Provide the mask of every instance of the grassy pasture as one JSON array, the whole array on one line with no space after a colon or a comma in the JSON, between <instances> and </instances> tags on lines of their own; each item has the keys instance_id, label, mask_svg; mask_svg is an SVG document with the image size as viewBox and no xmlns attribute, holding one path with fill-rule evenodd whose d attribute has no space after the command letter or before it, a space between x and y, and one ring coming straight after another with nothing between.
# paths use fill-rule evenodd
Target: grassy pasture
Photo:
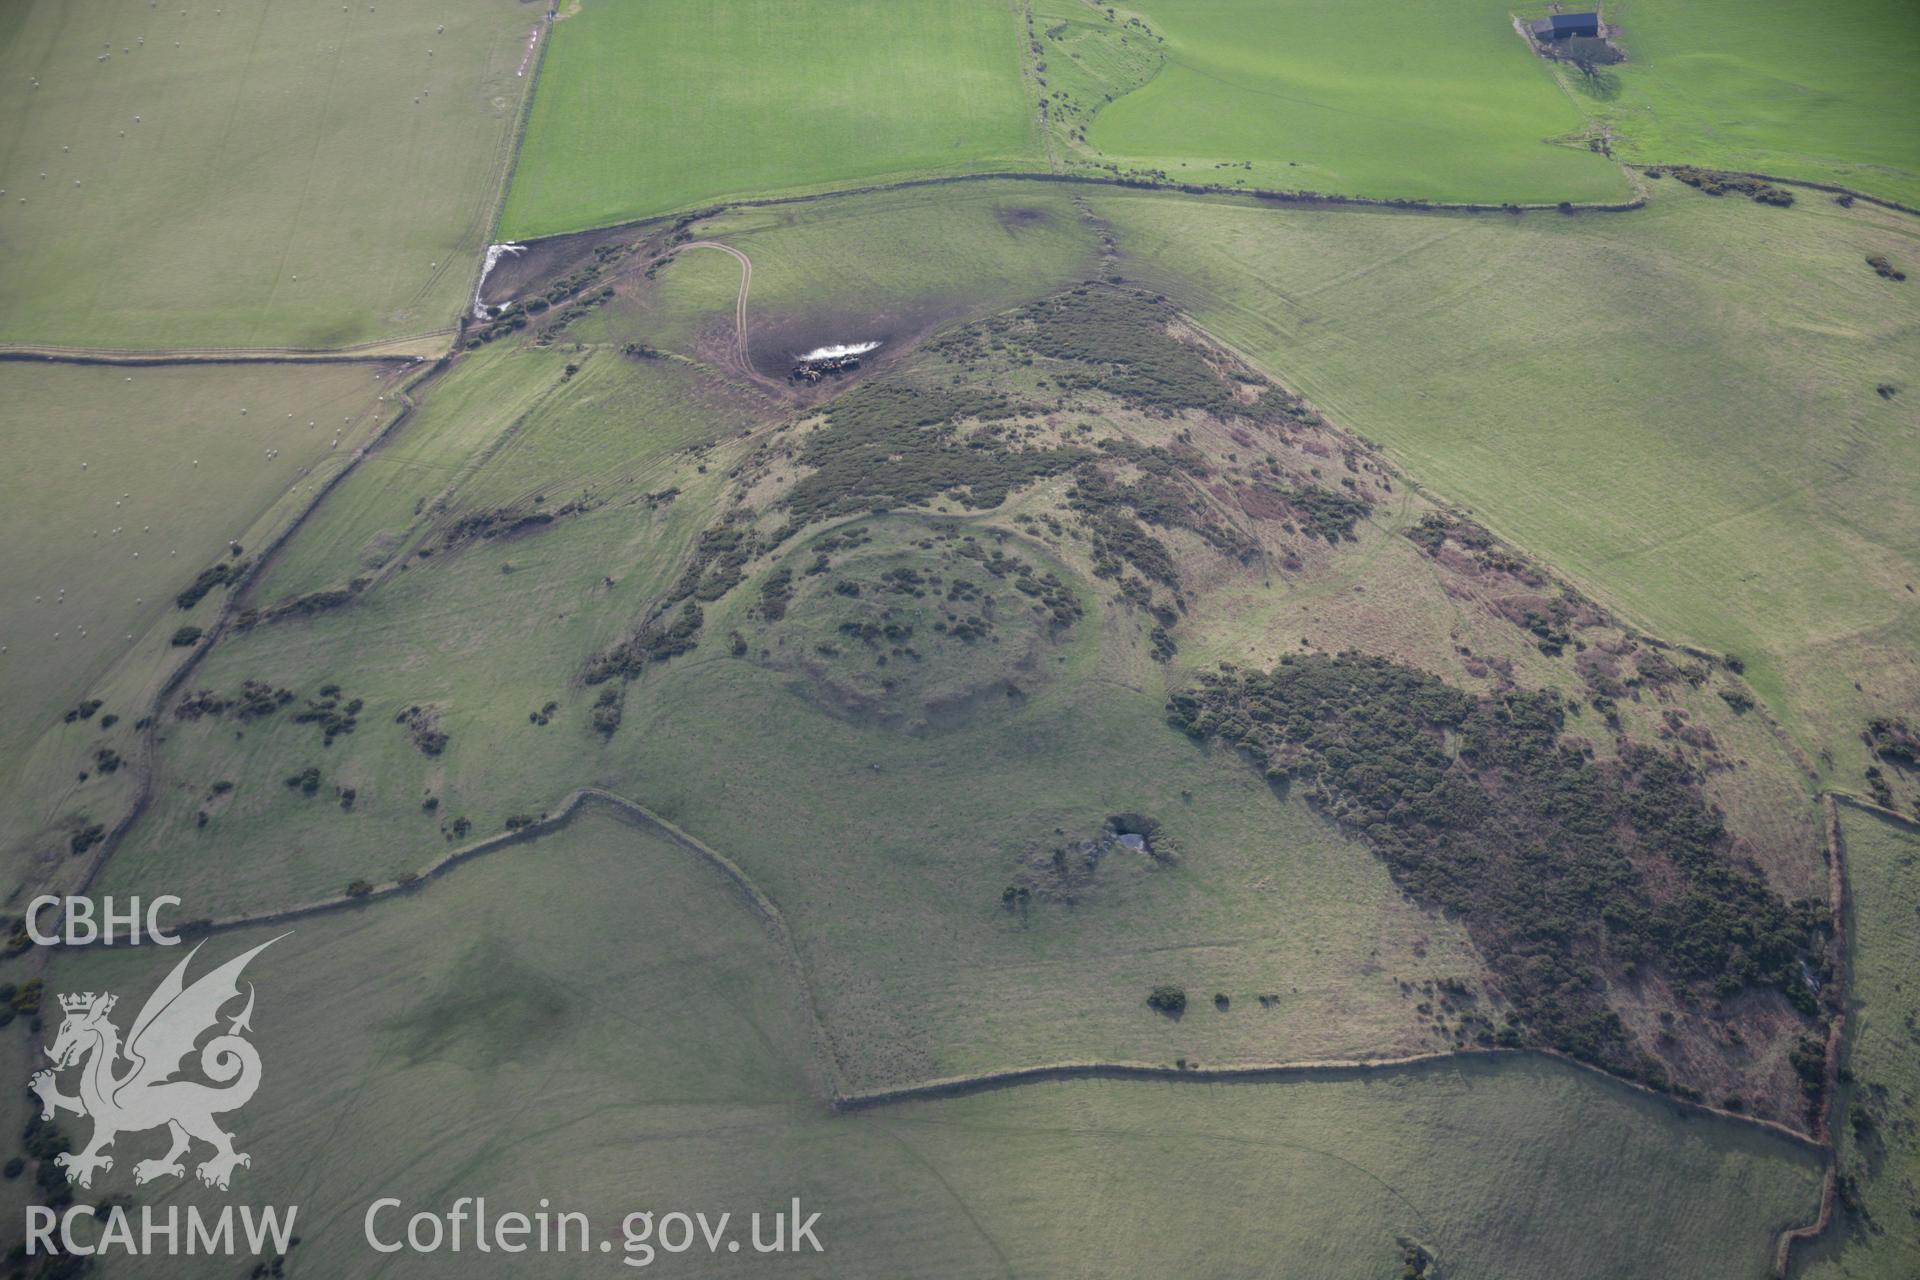
<instances>
[{"instance_id":1,"label":"grassy pasture","mask_svg":"<svg viewBox=\"0 0 1920 1280\"><path fill-rule=\"evenodd\" d=\"M1580 102L1615 133L1615 155L1632 162L1700 164L1838 184L1912 205L1920 204L1920 140L1903 123L1920 114L1920 89L1911 71L1920 55L1920 13L1900 0L1869 0L1837 6L1802 0L1756 6L1729 0L1621 0L1604 10L1630 60L1587 82L1576 73L1567 77Z\"/></svg>"},{"instance_id":2,"label":"grassy pasture","mask_svg":"<svg viewBox=\"0 0 1920 1280\"><path fill-rule=\"evenodd\" d=\"M1758 690L1831 781L1857 788L1865 761L1856 736L1870 713L1911 708L1920 697L1920 613L1908 584L1920 588L1920 517L1908 479L1920 469L1920 442L1907 392L1884 400L1875 385L1920 386L1913 336L1920 300L1865 268L1868 253L1913 259L1920 235L1906 218L1808 200L1787 211L1704 197L1668 181L1646 211L1606 216L1449 217L1307 212L1123 194L1091 201L1114 226L1129 272L1170 290L1201 322L1347 427L1381 443L1409 472L1654 633L1741 655Z\"/></svg>"},{"instance_id":3,"label":"grassy pasture","mask_svg":"<svg viewBox=\"0 0 1920 1280\"><path fill-rule=\"evenodd\" d=\"M1806 1280L1910 1276L1920 1261L1920 1071L1915 1070L1920 1042L1920 997L1915 975L1920 972L1920 837L1911 829L1854 809L1842 810L1851 904L1851 1008L1845 1064L1853 1079L1842 1090L1835 1111L1840 1170L1851 1184L1835 1229L1803 1253L1793 1274Z\"/></svg>"},{"instance_id":4,"label":"grassy pasture","mask_svg":"<svg viewBox=\"0 0 1920 1280\"><path fill-rule=\"evenodd\" d=\"M782 194L919 176L1045 167L1023 75L1015 8L1005 0L860 0L850 3L726 0L696 7L661 3L588 4L556 23L502 222L502 235L520 238L577 230L744 196Z\"/></svg>"},{"instance_id":5,"label":"grassy pasture","mask_svg":"<svg viewBox=\"0 0 1920 1280\"><path fill-rule=\"evenodd\" d=\"M0 340L150 349L213 346L330 347L445 328L462 312L506 167L511 134L529 79L516 76L538 12L511 0L378 6L274 5L261 0L159 5L114 0L85 6L15 3L0 11L0 190Z\"/></svg>"},{"instance_id":6,"label":"grassy pasture","mask_svg":"<svg viewBox=\"0 0 1920 1280\"><path fill-rule=\"evenodd\" d=\"M954 730L919 736L844 719L821 708L782 672L729 656L724 638L758 594L756 581L709 613L703 647L627 688L621 730L606 742L587 723L595 690L570 687L585 657L619 636L639 602L664 588L697 523L609 509L560 526L513 550L514 572L498 571L504 548L436 556L374 590L350 609L259 629L219 646L192 683L222 690L259 678L308 696L324 680L366 703L358 731L324 748L314 727L278 718L243 728L226 720L170 725L151 810L105 873L103 893L163 883L209 914L334 894L353 878L387 879L439 856L449 821L467 817L475 837L500 830L510 814L544 812L575 786L593 782L651 805L735 858L789 914L850 1080L868 1084L1089 1054L1218 1060L1318 1057L1413 1049L1430 1041L1395 980L1474 975L1478 966L1456 928L1404 903L1377 862L1224 755L1200 752L1164 727L1159 689L1133 691L1101 680L1100 628L1083 621L1051 682L1016 708L1003 697ZM1013 914L1001 906L1002 888L1055 844L1096 835L1109 814L1132 811L1159 817L1183 853L1176 868L1116 861L1078 902ZM1167 1021L1144 1008L1146 990L1167 980L1234 993L1243 1011ZM393 717L408 705L433 705L450 742L435 759L417 752ZM310 765L322 771L320 794L305 797L282 782ZM551 724L533 725L529 714L557 702ZM209 804L212 783L233 782L229 798ZM351 813L334 802L341 786L357 792ZM703 501L693 490L666 511Z\"/></svg>"},{"instance_id":7,"label":"grassy pasture","mask_svg":"<svg viewBox=\"0 0 1920 1280\"><path fill-rule=\"evenodd\" d=\"M253 549L277 532L393 410L394 372L381 365L82 367L0 363L0 441L14 468L16 488L0 512L0 540L11 550L1 571L0 700L8 709L0 742L0 771L9 795L0 846L15 857L66 841L48 834L48 823L83 808L97 821L110 819L121 778L108 779L95 770L89 756L102 745L126 752L155 683L185 652L168 643L178 626L207 622L224 592L216 590L189 612L178 609L173 598L209 565L230 560L229 539ZM99 717L69 725L61 715L84 698L98 698L121 723L103 732ZM95 772L89 783L75 782L79 771Z\"/></svg>"},{"instance_id":8,"label":"grassy pasture","mask_svg":"<svg viewBox=\"0 0 1920 1280\"><path fill-rule=\"evenodd\" d=\"M750 322L755 360L777 376L786 358L826 342L878 338L897 346L935 326L1006 308L1093 273L1099 235L1080 203L1057 186L1013 180L914 191L882 192L797 206L734 209L700 223L700 234L742 248L754 261ZM660 287L623 316L619 303L609 306L607 339L638 337L676 349L717 325L729 338L739 268L722 254L698 251L681 255L661 278Z\"/></svg>"},{"instance_id":9,"label":"grassy pasture","mask_svg":"<svg viewBox=\"0 0 1920 1280\"><path fill-rule=\"evenodd\" d=\"M1055 0L1035 16L1050 56L1083 67L1120 77L1114 86L1063 82L1093 161L1164 172L1173 180L1443 201L1605 201L1623 199L1627 188L1617 167L1579 142L1554 142L1584 132L1584 117L1512 30L1507 6L1476 0L1392 6L1359 6L1324 0L1252 5L1233 0L1142 0L1109 16L1099 7ZM1140 87L1125 47L1089 58L1074 44L1121 41L1159 51L1165 62Z\"/></svg>"},{"instance_id":10,"label":"grassy pasture","mask_svg":"<svg viewBox=\"0 0 1920 1280\"><path fill-rule=\"evenodd\" d=\"M1226 1275L1283 1263L1289 1273L1370 1280L1399 1266L1403 1241L1417 1241L1454 1273L1583 1277L1654 1273L1744 1280L1763 1269L1775 1231L1806 1216L1817 1194L1817 1161L1777 1136L1691 1113L1544 1059L1468 1060L1370 1076L1235 1085L1156 1082L1046 1084L834 1116L817 1103L802 1013L770 938L726 879L646 830L593 810L561 833L463 866L412 895L303 922L252 964L265 1085L234 1125L254 1164L239 1174L251 1203L300 1203L298 1266L329 1274L580 1274L577 1258L443 1253L377 1266L360 1233L365 1207L378 1195L404 1196L408 1212L484 1194L493 1212L552 1204L589 1213L597 1242L634 1209L745 1214L801 1199L820 1219L825 1254L761 1262L777 1274ZM144 949L62 956L49 989L115 989L130 1003L178 958ZM224 958L279 932L269 927L215 937L198 965ZM124 1189L131 1159L154 1135L127 1135L104 1190ZM204 1199L190 1184L142 1188L139 1199L164 1205ZM731 1264L691 1254L661 1259L690 1274L724 1274Z\"/></svg>"},{"instance_id":11,"label":"grassy pasture","mask_svg":"<svg viewBox=\"0 0 1920 1280\"><path fill-rule=\"evenodd\" d=\"M420 415L397 440L367 458L356 481L331 498L272 568L258 593L262 603L346 584L357 576L382 571L398 572L421 535L461 518L511 506L532 509L535 496L557 507L584 494L648 492L669 487L672 454L745 422L738 409L702 392L696 372L686 364L656 362L640 368L614 351L511 350L502 347L475 353L424 398Z\"/></svg>"}]
</instances>

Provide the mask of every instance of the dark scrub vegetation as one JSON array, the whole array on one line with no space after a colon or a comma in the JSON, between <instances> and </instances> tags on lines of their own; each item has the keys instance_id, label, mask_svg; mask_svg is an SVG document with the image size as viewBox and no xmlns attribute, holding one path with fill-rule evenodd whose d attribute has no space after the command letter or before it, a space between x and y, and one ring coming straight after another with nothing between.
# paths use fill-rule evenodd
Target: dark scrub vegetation
<instances>
[{"instance_id":1,"label":"dark scrub vegetation","mask_svg":"<svg viewBox=\"0 0 1920 1280\"><path fill-rule=\"evenodd\" d=\"M1661 1087L1678 1088L1638 1045L1605 1000L1608 977L1653 970L1688 1000L1724 999L1750 987L1773 988L1809 1017L1817 1011L1801 960L1823 968L1824 905L1781 901L1754 870L1733 861L1729 835L1679 754L1624 742L1618 760L1602 763L1562 737L1565 704L1555 692L1515 690L1479 698L1387 658L1350 654L1286 657L1270 672L1225 669L1171 699L1170 721L1197 739L1221 739L1241 749L1277 784L1301 786L1311 804L1368 839L1406 893L1461 916L1517 1016L1494 1037L1505 1044L1538 1043Z\"/></svg>"},{"instance_id":2,"label":"dark scrub vegetation","mask_svg":"<svg viewBox=\"0 0 1920 1280\"><path fill-rule=\"evenodd\" d=\"M1019 449L994 436L962 431L962 422L1007 420L1020 413L1019 405L1000 393L968 390L925 390L889 382L868 382L840 398L828 411L826 425L805 438L797 460L815 470L794 485L784 503L800 522L912 505L949 495L971 509L998 506L1015 488L1069 469L1090 455L1080 448Z\"/></svg>"},{"instance_id":3,"label":"dark scrub vegetation","mask_svg":"<svg viewBox=\"0 0 1920 1280\"><path fill-rule=\"evenodd\" d=\"M436 757L443 753L449 741L449 735L440 728L439 717L435 709L412 705L396 715L395 722L406 726L413 744L425 755Z\"/></svg>"},{"instance_id":4,"label":"dark scrub vegetation","mask_svg":"<svg viewBox=\"0 0 1920 1280\"><path fill-rule=\"evenodd\" d=\"M1167 299L1141 291L1086 285L1016 310L996 327L1010 329L1021 345L1039 356L1080 366L1057 375L1055 380L1068 389L1102 390L1133 406L1165 410L1196 409L1223 415L1244 412L1248 407L1235 399L1231 385L1199 357L1195 348L1171 336L1167 328L1177 313Z\"/></svg>"},{"instance_id":5,"label":"dark scrub vegetation","mask_svg":"<svg viewBox=\"0 0 1920 1280\"><path fill-rule=\"evenodd\" d=\"M1744 175L1688 166L1675 166L1668 171L1679 181L1709 195L1717 197L1730 192L1748 195L1755 202L1783 207L1792 205L1795 199L1792 193L1765 180ZM1649 171L1656 177L1658 171Z\"/></svg>"},{"instance_id":6,"label":"dark scrub vegetation","mask_svg":"<svg viewBox=\"0 0 1920 1280\"><path fill-rule=\"evenodd\" d=\"M1877 717L1870 721L1863 737L1872 751L1882 759L1909 769L1920 769L1920 735L1902 717Z\"/></svg>"},{"instance_id":7,"label":"dark scrub vegetation","mask_svg":"<svg viewBox=\"0 0 1920 1280\"><path fill-rule=\"evenodd\" d=\"M587 684L599 684L616 677L629 678L638 674L649 662L663 662L696 648L698 633L704 621L703 612L695 602L687 600L671 620L661 619L644 627L630 639L594 659L590 664L584 678Z\"/></svg>"},{"instance_id":8,"label":"dark scrub vegetation","mask_svg":"<svg viewBox=\"0 0 1920 1280\"><path fill-rule=\"evenodd\" d=\"M216 588L238 582L243 575L247 566L245 561L234 559L217 563L201 571L190 585L175 595L176 606L184 610L193 608L202 599Z\"/></svg>"},{"instance_id":9,"label":"dark scrub vegetation","mask_svg":"<svg viewBox=\"0 0 1920 1280\"><path fill-rule=\"evenodd\" d=\"M1868 265L1882 278L1897 282L1906 280L1906 273L1893 265L1884 255L1870 255L1865 258Z\"/></svg>"},{"instance_id":10,"label":"dark scrub vegetation","mask_svg":"<svg viewBox=\"0 0 1920 1280\"><path fill-rule=\"evenodd\" d=\"M184 696L175 707L175 718L186 721L196 721L203 717L219 718L231 714L244 723L275 714L296 700L293 691L274 687L265 681L250 680L244 681L239 693L227 697L207 688ZM337 736L354 732L365 701L357 697L343 701L340 685L329 683L292 716L294 723L315 723L322 732L324 746L330 746Z\"/></svg>"}]
</instances>

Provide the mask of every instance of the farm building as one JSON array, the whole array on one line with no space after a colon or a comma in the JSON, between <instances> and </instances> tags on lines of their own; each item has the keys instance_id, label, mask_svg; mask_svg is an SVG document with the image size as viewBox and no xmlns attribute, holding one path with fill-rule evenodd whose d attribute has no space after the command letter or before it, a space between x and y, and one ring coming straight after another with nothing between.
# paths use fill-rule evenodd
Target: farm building
<instances>
[{"instance_id":1,"label":"farm building","mask_svg":"<svg viewBox=\"0 0 1920 1280\"><path fill-rule=\"evenodd\" d=\"M1600 25L1597 12L1573 14L1556 14L1538 20L1532 24L1532 33L1537 40L1557 40L1578 37L1598 37Z\"/></svg>"}]
</instances>

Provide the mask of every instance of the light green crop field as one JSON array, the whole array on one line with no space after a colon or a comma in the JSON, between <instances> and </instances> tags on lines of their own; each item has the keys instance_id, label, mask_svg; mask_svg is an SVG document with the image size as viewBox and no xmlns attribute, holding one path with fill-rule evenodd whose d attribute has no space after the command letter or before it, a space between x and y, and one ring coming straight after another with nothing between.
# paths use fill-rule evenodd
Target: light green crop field
<instances>
[{"instance_id":1,"label":"light green crop field","mask_svg":"<svg viewBox=\"0 0 1920 1280\"><path fill-rule=\"evenodd\" d=\"M124 753L158 681L186 652L169 643L178 626L207 623L219 594L184 612L173 598L211 564L230 562L229 541L256 548L283 528L395 408L396 366L354 363L263 366L79 367L0 363L0 449L9 458L19 488L0 509L0 542L11 549L0 569L0 702L8 708L0 741L0 778L7 779L0 840L10 866L66 841L47 827L66 810L87 809L96 822L113 814L122 781L100 773L91 756L104 746ZM97 716L67 725L62 714L85 698L104 702Z\"/></svg>"},{"instance_id":2,"label":"light green crop field","mask_svg":"<svg viewBox=\"0 0 1920 1280\"><path fill-rule=\"evenodd\" d=\"M518 75L538 13L511 0L342 6L239 0L160 5L114 0L97 4L11 3L0 9L0 191L0 341L149 349L216 346L329 347L447 328L463 310L509 158L512 131L533 70Z\"/></svg>"},{"instance_id":3,"label":"light green crop field","mask_svg":"<svg viewBox=\"0 0 1920 1280\"><path fill-rule=\"evenodd\" d=\"M1457 1274L1750 1277L1763 1269L1774 1233L1806 1217L1817 1195L1818 1160L1783 1137L1694 1113L1545 1059L1468 1060L1359 1077L1331 1074L1244 1085L1165 1081L1045 1083L835 1115L819 1103L803 1008L771 939L730 880L649 830L595 808L558 833L463 864L411 894L300 922L250 965L265 1085L234 1126L254 1165L236 1175L254 1202L301 1205L294 1265L326 1274L385 1274L360 1236L367 1205L384 1194L403 1197L405 1214L485 1195L491 1212L576 1209L620 1256L622 1216L633 1211L730 1213L743 1237L749 1214L803 1201L826 1251L759 1263L782 1275L1240 1275L1285 1258L1292 1274L1371 1280L1398 1265L1403 1241L1418 1241ZM146 949L61 957L48 986L142 993L178 956ZM580 1274L578 1257L484 1254L403 1255L405 1274ZM205 967L284 931L280 925L215 936L194 963ZM133 1156L159 1137L127 1134L102 1189L121 1189ZM657 1255L687 1274L724 1274L737 1259ZM200 1199L196 1191L149 1184L138 1198L161 1206Z\"/></svg>"},{"instance_id":4,"label":"light green crop field","mask_svg":"<svg viewBox=\"0 0 1920 1280\"><path fill-rule=\"evenodd\" d=\"M1836 5L1800 0L1754 5L1731 0L1617 0L1603 10L1629 60L1588 81L1576 74L1567 77L1582 102L1612 130L1616 155L1631 162L1700 164L1831 183L1913 205L1920 204L1920 138L1902 123L1920 116L1920 83L1912 73L1920 54L1920 11L1902 0L1876 0Z\"/></svg>"},{"instance_id":5,"label":"light green crop field","mask_svg":"<svg viewBox=\"0 0 1920 1280\"><path fill-rule=\"evenodd\" d=\"M1056 1L1038 19L1055 46L1074 32L1052 35L1053 16L1117 29L1120 37L1158 49L1166 61L1146 82L1107 105L1094 100L1084 139L1101 158L1131 169L1163 170L1170 179L1371 196L1474 202L1614 201L1626 198L1627 186L1617 166L1585 146L1586 119L1514 31L1508 6L1481 0L1375 6L1316 0L1250 5L1232 0L1141 0L1109 19L1101 9ZM1125 25L1136 14L1147 27Z\"/></svg>"},{"instance_id":6,"label":"light green crop field","mask_svg":"<svg viewBox=\"0 0 1920 1280\"><path fill-rule=\"evenodd\" d=\"M1850 807L1842 811L1850 901L1850 1008L1845 1067L1850 1076L1834 1112L1840 1171L1845 1179L1836 1228L1804 1251L1793 1274L1806 1280L1862 1280L1911 1276L1920 1265L1920 978L1920 836L1914 829Z\"/></svg>"},{"instance_id":7,"label":"light green crop field","mask_svg":"<svg viewBox=\"0 0 1920 1280\"><path fill-rule=\"evenodd\" d=\"M1786 210L1706 197L1667 181L1647 209L1628 214L1508 218L1297 211L1131 195L1099 196L1091 205L1113 223L1129 272L1168 287L1204 324L1345 426L1386 446L1412 476L1551 563L1652 633L1739 655L1758 689L1828 780L1857 789L1865 760L1857 735L1868 716L1911 708L1920 697L1919 512L1909 480L1920 468L1911 388L1920 387L1920 293L1876 277L1865 256L1920 261L1920 232L1904 217L1810 199Z\"/></svg>"},{"instance_id":8,"label":"light green crop field","mask_svg":"<svg viewBox=\"0 0 1920 1280\"><path fill-rule=\"evenodd\" d=\"M701 206L725 198L772 195L943 174L1045 167L1023 71L1014 6L1007 0L861 0L851 3L734 0L691 6L652 1L626 4L590 3L556 23L501 225L501 235L524 239Z\"/></svg>"}]
</instances>

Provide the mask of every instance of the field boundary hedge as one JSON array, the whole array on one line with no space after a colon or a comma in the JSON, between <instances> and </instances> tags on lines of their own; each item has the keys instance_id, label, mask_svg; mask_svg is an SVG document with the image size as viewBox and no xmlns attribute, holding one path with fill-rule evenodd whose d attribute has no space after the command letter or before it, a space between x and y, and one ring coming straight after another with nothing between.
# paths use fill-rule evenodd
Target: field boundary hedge
<instances>
[{"instance_id":1,"label":"field boundary hedge","mask_svg":"<svg viewBox=\"0 0 1920 1280\"><path fill-rule=\"evenodd\" d=\"M1714 169L1714 172L1772 183L1801 187L1847 197L1909 215L1920 216L1920 208L1836 184L1752 171ZM1632 170L1643 173L1652 169L1670 170L1681 166L1684 162L1657 163L1648 162L1626 165Z\"/></svg>"},{"instance_id":2,"label":"field boundary hedge","mask_svg":"<svg viewBox=\"0 0 1920 1280\"><path fill-rule=\"evenodd\" d=\"M1304 208L1359 207L1442 214L1464 213L1517 215L1528 213L1624 213L1644 208L1648 201L1644 195L1618 202L1510 203L1441 202L1408 198L1355 196L1311 191L1222 186L1216 184L1176 183L1096 174L1016 170L919 177L819 191L725 200L620 222L587 226L515 241L530 247L572 236L646 227L683 218L692 221L715 216L733 209L774 207L937 186L994 181L1020 181L1114 187L1146 191L1169 192L1202 197L1240 197Z\"/></svg>"},{"instance_id":3,"label":"field boundary hedge","mask_svg":"<svg viewBox=\"0 0 1920 1280\"><path fill-rule=\"evenodd\" d=\"M230 348L136 349L98 348L35 344L0 344L0 362L39 362L136 367L277 363L424 363L428 357L412 353L396 353L390 348L434 338L452 338L457 332L455 325L439 329L334 348Z\"/></svg>"}]
</instances>

